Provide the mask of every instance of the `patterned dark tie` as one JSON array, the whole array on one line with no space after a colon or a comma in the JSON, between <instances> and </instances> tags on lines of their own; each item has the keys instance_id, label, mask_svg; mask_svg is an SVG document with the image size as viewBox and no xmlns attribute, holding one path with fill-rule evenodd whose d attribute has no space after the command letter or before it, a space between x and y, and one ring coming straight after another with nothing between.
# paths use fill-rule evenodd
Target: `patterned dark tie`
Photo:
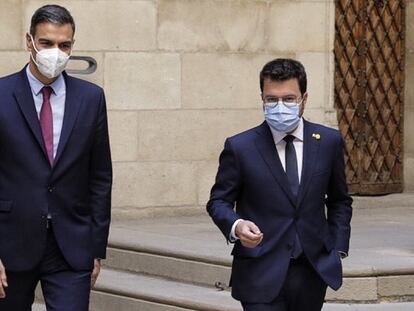
<instances>
[{"instance_id":1,"label":"patterned dark tie","mask_svg":"<svg viewBox=\"0 0 414 311\"><path fill-rule=\"evenodd\" d=\"M52 87L44 86L41 91L43 95L43 101L40 113L40 122L43 138L47 153L49 161L51 166L53 166L53 121L52 108L51 110L50 98L52 91Z\"/></svg>"},{"instance_id":2,"label":"patterned dark tie","mask_svg":"<svg viewBox=\"0 0 414 311\"><path fill-rule=\"evenodd\" d=\"M296 138L292 135L288 135L284 137L285 143L286 141L285 156L286 172L291 190L294 195L295 199L297 198L299 188L298 165L296 152L293 141ZM291 256L294 258L298 258L302 254L303 250L301 244L298 234L296 232L295 237L295 243L293 247Z\"/></svg>"}]
</instances>

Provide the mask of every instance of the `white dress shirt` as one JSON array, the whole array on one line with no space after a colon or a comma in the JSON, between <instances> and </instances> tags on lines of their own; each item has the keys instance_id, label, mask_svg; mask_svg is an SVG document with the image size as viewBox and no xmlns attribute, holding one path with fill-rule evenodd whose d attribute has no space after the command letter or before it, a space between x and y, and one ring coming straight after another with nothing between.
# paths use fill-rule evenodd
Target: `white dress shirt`
<instances>
[{"instance_id":1,"label":"white dress shirt","mask_svg":"<svg viewBox=\"0 0 414 311\"><path fill-rule=\"evenodd\" d=\"M66 86L65 81L61 73L54 82L48 86L52 88L53 92L51 93L50 102L52 110L53 124L53 157L56 157L57 150L61 134L62 127L65 107L66 93ZM30 70L30 66L26 66L26 71L35 105L38 117L40 120L40 113L43 102L43 95L41 91L45 85L41 82L34 76Z\"/></svg>"},{"instance_id":2,"label":"white dress shirt","mask_svg":"<svg viewBox=\"0 0 414 311\"><path fill-rule=\"evenodd\" d=\"M288 135L293 135L295 138L293 142L295 149L297 157L299 184L301 180L303 162L303 143L304 131L303 118L301 118L299 124L296 129L292 132L288 134L283 132L278 131L269 126L271 131L278 155L284 170L286 171L286 166L285 151L286 143L283 138ZM232 243L233 242L239 239L238 238L235 233L235 229L238 223L244 219L239 219L234 222L232 227L229 239Z\"/></svg>"}]
</instances>

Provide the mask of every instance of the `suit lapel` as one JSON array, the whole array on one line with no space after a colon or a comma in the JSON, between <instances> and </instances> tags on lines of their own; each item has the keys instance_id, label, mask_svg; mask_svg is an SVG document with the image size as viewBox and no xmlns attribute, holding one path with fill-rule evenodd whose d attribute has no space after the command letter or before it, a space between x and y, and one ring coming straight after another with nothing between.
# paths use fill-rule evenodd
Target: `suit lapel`
<instances>
[{"instance_id":1,"label":"suit lapel","mask_svg":"<svg viewBox=\"0 0 414 311\"><path fill-rule=\"evenodd\" d=\"M21 75L16 86L14 93L16 100L29 127L33 133L35 138L43 152L47 159L47 154L42 135L40 124L36 110L34 101L29 82L26 73L26 66L20 73Z\"/></svg>"},{"instance_id":2,"label":"suit lapel","mask_svg":"<svg viewBox=\"0 0 414 311\"><path fill-rule=\"evenodd\" d=\"M82 100L81 93L76 89L76 85L74 85L73 81L65 72L64 75L66 86L66 95L64 115L63 123L57 152L55 159L55 167L59 160L64 150L69 138L76 121L81 104Z\"/></svg>"},{"instance_id":3,"label":"suit lapel","mask_svg":"<svg viewBox=\"0 0 414 311\"><path fill-rule=\"evenodd\" d=\"M310 183L313 172L317 162L317 157L320 144L319 140L315 138L313 134L317 134L314 130L314 126L310 123L304 120L304 129L303 152L303 165L301 179L298 196L298 206L300 206L302 200Z\"/></svg>"},{"instance_id":4,"label":"suit lapel","mask_svg":"<svg viewBox=\"0 0 414 311\"><path fill-rule=\"evenodd\" d=\"M278 154L271 132L266 122L265 121L262 125L257 128L258 135L255 141L257 147L263 159L266 163L268 165L269 169L273 176L287 195L292 204L296 206L296 201L290 189L289 184L287 177L280 160Z\"/></svg>"}]
</instances>

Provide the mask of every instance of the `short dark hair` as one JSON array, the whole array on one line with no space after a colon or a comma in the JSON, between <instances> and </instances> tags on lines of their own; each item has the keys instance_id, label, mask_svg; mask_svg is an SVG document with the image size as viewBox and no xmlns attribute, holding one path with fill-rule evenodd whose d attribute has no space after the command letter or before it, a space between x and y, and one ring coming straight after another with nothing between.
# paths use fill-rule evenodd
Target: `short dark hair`
<instances>
[{"instance_id":1,"label":"short dark hair","mask_svg":"<svg viewBox=\"0 0 414 311\"><path fill-rule=\"evenodd\" d=\"M61 6L57 5L45 5L36 10L31 19L30 34L35 37L36 30L36 26L43 23L51 23L59 25L71 24L74 34L75 32L75 23L73 18L69 11L65 8Z\"/></svg>"},{"instance_id":2,"label":"short dark hair","mask_svg":"<svg viewBox=\"0 0 414 311\"><path fill-rule=\"evenodd\" d=\"M265 65L260 73L260 88L263 93L264 80L269 79L273 81L285 81L294 78L298 80L299 87L302 95L306 92L307 86L307 79L305 70L303 65L299 62L295 60L291 59L285 59L280 58L272 60Z\"/></svg>"}]
</instances>

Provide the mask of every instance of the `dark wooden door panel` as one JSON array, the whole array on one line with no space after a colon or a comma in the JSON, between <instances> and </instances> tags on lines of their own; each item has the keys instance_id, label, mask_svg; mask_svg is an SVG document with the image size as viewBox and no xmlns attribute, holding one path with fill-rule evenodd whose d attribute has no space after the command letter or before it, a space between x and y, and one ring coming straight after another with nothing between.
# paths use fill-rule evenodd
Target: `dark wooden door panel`
<instances>
[{"instance_id":1,"label":"dark wooden door panel","mask_svg":"<svg viewBox=\"0 0 414 311\"><path fill-rule=\"evenodd\" d=\"M404 71L405 1L397 0L382 1L356 0L336 0L335 43L334 49L335 59L335 104L340 129L345 142L347 179L351 193L362 194L381 194L403 191L403 147L403 113Z\"/></svg>"}]
</instances>

